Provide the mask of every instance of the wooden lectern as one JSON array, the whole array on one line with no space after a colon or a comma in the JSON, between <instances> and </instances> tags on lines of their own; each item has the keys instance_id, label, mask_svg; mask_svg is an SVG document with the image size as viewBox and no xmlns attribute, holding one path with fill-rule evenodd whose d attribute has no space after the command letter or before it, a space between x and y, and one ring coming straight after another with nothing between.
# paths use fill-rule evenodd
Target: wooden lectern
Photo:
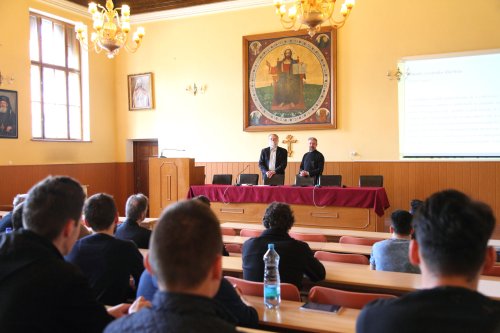
<instances>
[{"instance_id":1,"label":"wooden lectern","mask_svg":"<svg viewBox=\"0 0 500 333\"><path fill-rule=\"evenodd\" d=\"M155 217L159 217L164 208L173 203L187 198L190 185L203 185L205 182L205 168L202 166L196 166L193 158L149 158L149 194L150 216Z\"/></svg>"}]
</instances>

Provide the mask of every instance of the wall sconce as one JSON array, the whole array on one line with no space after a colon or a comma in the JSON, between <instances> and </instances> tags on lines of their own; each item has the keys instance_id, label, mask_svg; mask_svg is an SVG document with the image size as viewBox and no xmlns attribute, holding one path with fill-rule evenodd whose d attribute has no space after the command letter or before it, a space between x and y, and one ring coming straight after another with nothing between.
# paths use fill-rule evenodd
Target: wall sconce
<instances>
[{"instance_id":1,"label":"wall sconce","mask_svg":"<svg viewBox=\"0 0 500 333\"><path fill-rule=\"evenodd\" d=\"M195 96L199 93L204 94L207 89L207 85L205 84L204 84L197 86L195 82L193 85L189 85L186 89L187 92L193 94L193 96Z\"/></svg>"},{"instance_id":2,"label":"wall sconce","mask_svg":"<svg viewBox=\"0 0 500 333\"><path fill-rule=\"evenodd\" d=\"M6 76L2 75L1 70L0 72L0 87L4 82L4 80L7 84L11 84L15 81L14 80L13 76Z\"/></svg>"},{"instance_id":3,"label":"wall sconce","mask_svg":"<svg viewBox=\"0 0 500 333\"><path fill-rule=\"evenodd\" d=\"M398 70L389 70L386 75L389 80L391 80L396 79L397 81L401 81L400 80L403 75L403 74L398 66L397 69Z\"/></svg>"}]
</instances>

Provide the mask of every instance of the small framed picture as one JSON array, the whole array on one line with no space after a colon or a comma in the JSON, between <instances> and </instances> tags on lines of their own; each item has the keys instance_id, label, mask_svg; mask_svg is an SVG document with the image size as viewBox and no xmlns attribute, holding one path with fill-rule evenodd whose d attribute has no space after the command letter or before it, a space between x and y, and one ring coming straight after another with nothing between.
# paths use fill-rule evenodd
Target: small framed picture
<instances>
[{"instance_id":1,"label":"small framed picture","mask_svg":"<svg viewBox=\"0 0 500 333\"><path fill-rule=\"evenodd\" d=\"M133 111L138 110L149 110L154 108L153 85L153 73L143 73L141 74L134 74L128 75L128 90L129 110Z\"/></svg>"},{"instance_id":2,"label":"small framed picture","mask_svg":"<svg viewBox=\"0 0 500 333\"><path fill-rule=\"evenodd\" d=\"M5 90L0 90L0 138L18 138L18 98L17 91Z\"/></svg>"}]
</instances>

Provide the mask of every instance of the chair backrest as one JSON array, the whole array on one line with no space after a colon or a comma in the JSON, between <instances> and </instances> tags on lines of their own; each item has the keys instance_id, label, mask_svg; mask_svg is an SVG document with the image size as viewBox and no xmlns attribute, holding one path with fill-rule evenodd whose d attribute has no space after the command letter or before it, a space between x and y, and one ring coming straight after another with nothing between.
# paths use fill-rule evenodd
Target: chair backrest
<instances>
[{"instance_id":1,"label":"chair backrest","mask_svg":"<svg viewBox=\"0 0 500 333\"><path fill-rule=\"evenodd\" d=\"M258 185L259 175L257 174L240 174L238 181L238 184L245 184Z\"/></svg>"},{"instance_id":2,"label":"chair backrest","mask_svg":"<svg viewBox=\"0 0 500 333\"><path fill-rule=\"evenodd\" d=\"M245 237L258 237L262 234L262 230L254 229L241 229L240 232L240 236Z\"/></svg>"},{"instance_id":3,"label":"chair backrest","mask_svg":"<svg viewBox=\"0 0 500 333\"><path fill-rule=\"evenodd\" d=\"M339 243L353 244L362 245L366 245L371 246L375 243L384 240L384 239L371 238L367 238L350 236L343 236L339 238Z\"/></svg>"},{"instance_id":4,"label":"chair backrest","mask_svg":"<svg viewBox=\"0 0 500 333\"><path fill-rule=\"evenodd\" d=\"M359 254L346 254L336 253L321 251L315 251L314 257L319 260L326 261L341 262L348 263L361 264L368 265L369 261L367 257L363 255Z\"/></svg>"},{"instance_id":5,"label":"chair backrest","mask_svg":"<svg viewBox=\"0 0 500 333\"><path fill-rule=\"evenodd\" d=\"M212 184L225 185L231 185L232 183L232 174L214 174L213 177Z\"/></svg>"},{"instance_id":6,"label":"chair backrest","mask_svg":"<svg viewBox=\"0 0 500 333\"><path fill-rule=\"evenodd\" d=\"M280 185L278 186L284 185L284 174L276 174L271 177L272 178L264 177L264 185Z\"/></svg>"},{"instance_id":7,"label":"chair backrest","mask_svg":"<svg viewBox=\"0 0 500 333\"><path fill-rule=\"evenodd\" d=\"M295 186L314 186L315 179L313 178L315 177L305 177L298 175L296 175L295 180Z\"/></svg>"},{"instance_id":8,"label":"chair backrest","mask_svg":"<svg viewBox=\"0 0 500 333\"><path fill-rule=\"evenodd\" d=\"M378 298L389 299L397 298L396 296L387 294L367 293L353 292L317 286L310 289L308 299L312 302L326 304L338 305L349 308L357 309L361 309L368 303Z\"/></svg>"},{"instance_id":9,"label":"chair backrest","mask_svg":"<svg viewBox=\"0 0 500 333\"><path fill-rule=\"evenodd\" d=\"M319 179L319 185L322 186L334 186L341 187L342 185L342 176L340 175L321 175Z\"/></svg>"},{"instance_id":10,"label":"chair backrest","mask_svg":"<svg viewBox=\"0 0 500 333\"><path fill-rule=\"evenodd\" d=\"M362 187L383 187L383 176L381 175L361 175L359 178L359 186Z\"/></svg>"},{"instance_id":11,"label":"chair backrest","mask_svg":"<svg viewBox=\"0 0 500 333\"><path fill-rule=\"evenodd\" d=\"M243 295L256 296L263 297L263 290L264 286L263 282L259 282L249 281L234 277L229 276L225 276L226 279L232 284L238 287L241 291ZM299 289L295 285L287 283L280 283L281 299L285 300L296 301L300 302L301 301Z\"/></svg>"},{"instance_id":12,"label":"chair backrest","mask_svg":"<svg viewBox=\"0 0 500 333\"><path fill-rule=\"evenodd\" d=\"M289 232L290 237L294 238L294 239L303 241L320 242L327 242L327 238L325 235L321 234L315 234L291 232Z\"/></svg>"},{"instance_id":13,"label":"chair backrest","mask_svg":"<svg viewBox=\"0 0 500 333\"><path fill-rule=\"evenodd\" d=\"M236 253L241 254L242 252L242 246L243 245L239 244L227 243L229 244L225 244L225 249L226 247L227 252L232 253Z\"/></svg>"},{"instance_id":14,"label":"chair backrest","mask_svg":"<svg viewBox=\"0 0 500 333\"><path fill-rule=\"evenodd\" d=\"M236 231L232 228L225 227L221 227L221 231L222 235L232 236L236 236L237 235Z\"/></svg>"},{"instance_id":15,"label":"chair backrest","mask_svg":"<svg viewBox=\"0 0 500 333\"><path fill-rule=\"evenodd\" d=\"M500 266L498 265L496 265L487 270L484 270L482 273L482 275L495 276L499 276L500 278Z\"/></svg>"}]
</instances>

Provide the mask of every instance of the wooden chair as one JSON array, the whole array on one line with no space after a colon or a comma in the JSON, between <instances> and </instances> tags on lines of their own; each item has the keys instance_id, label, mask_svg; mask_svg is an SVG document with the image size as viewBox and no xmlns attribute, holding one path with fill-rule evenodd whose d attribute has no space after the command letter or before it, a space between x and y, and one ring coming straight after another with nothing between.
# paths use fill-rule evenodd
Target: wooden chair
<instances>
[{"instance_id":1,"label":"wooden chair","mask_svg":"<svg viewBox=\"0 0 500 333\"><path fill-rule=\"evenodd\" d=\"M284 174L275 174L270 178L264 177L264 185L280 186L284 185L284 179L285 181Z\"/></svg>"},{"instance_id":2,"label":"wooden chair","mask_svg":"<svg viewBox=\"0 0 500 333\"><path fill-rule=\"evenodd\" d=\"M361 175L359 178L359 186L362 187L383 187L383 176L381 175Z\"/></svg>"},{"instance_id":3,"label":"wooden chair","mask_svg":"<svg viewBox=\"0 0 500 333\"><path fill-rule=\"evenodd\" d=\"M236 231L232 228L225 227L221 227L221 231L222 235L232 236L236 236L237 235Z\"/></svg>"},{"instance_id":4,"label":"wooden chair","mask_svg":"<svg viewBox=\"0 0 500 333\"><path fill-rule=\"evenodd\" d=\"M294 239L303 241L320 242L327 242L327 238L325 235L321 234L298 233L296 232L289 232L290 237L294 238Z\"/></svg>"},{"instance_id":5,"label":"wooden chair","mask_svg":"<svg viewBox=\"0 0 500 333\"><path fill-rule=\"evenodd\" d=\"M242 253L242 246L243 245L239 244L227 243L229 244L225 244L226 249L229 253L233 253L240 254Z\"/></svg>"},{"instance_id":6,"label":"wooden chair","mask_svg":"<svg viewBox=\"0 0 500 333\"><path fill-rule=\"evenodd\" d=\"M351 244L364 245L371 246L375 243L383 240L385 239L368 238L349 236L343 236L339 238L339 243Z\"/></svg>"},{"instance_id":7,"label":"wooden chair","mask_svg":"<svg viewBox=\"0 0 500 333\"><path fill-rule=\"evenodd\" d=\"M500 277L500 265L494 265L494 266L487 270L484 270L482 273L482 275L495 276L496 276Z\"/></svg>"},{"instance_id":8,"label":"wooden chair","mask_svg":"<svg viewBox=\"0 0 500 333\"><path fill-rule=\"evenodd\" d=\"M358 264L368 265L369 261L367 257L363 255L359 254L346 254L336 253L321 251L316 251L314 255L318 260L327 261L340 262Z\"/></svg>"},{"instance_id":9,"label":"wooden chair","mask_svg":"<svg viewBox=\"0 0 500 333\"><path fill-rule=\"evenodd\" d=\"M224 276L228 281L240 289L243 295L256 296L263 297L263 292L264 286L263 282L259 282L249 281L234 277L228 276ZM296 301L300 302L301 300L300 293L298 289L295 285L287 283L280 283L281 299L285 300Z\"/></svg>"},{"instance_id":10,"label":"wooden chair","mask_svg":"<svg viewBox=\"0 0 500 333\"><path fill-rule=\"evenodd\" d=\"M396 296L387 294L353 292L329 288L317 286L310 289L308 300L315 303L339 305L348 308L361 309L368 303L376 299L382 298L385 299L390 299L397 298Z\"/></svg>"},{"instance_id":11,"label":"wooden chair","mask_svg":"<svg viewBox=\"0 0 500 333\"><path fill-rule=\"evenodd\" d=\"M252 229L241 229L240 232L240 236L245 237L258 237L262 234L262 230Z\"/></svg>"},{"instance_id":12,"label":"wooden chair","mask_svg":"<svg viewBox=\"0 0 500 333\"><path fill-rule=\"evenodd\" d=\"M306 177L298 175L296 175L295 180L295 186L312 186L316 185L314 184L315 180L314 177Z\"/></svg>"},{"instance_id":13,"label":"wooden chair","mask_svg":"<svg viewBox=\"0 0 500 333\"><path fill-rule=\"evenodd\" d=\"M319 179L319 185L322 186L332 186L341 187L342 185L342 176L340 175L321 175Z\"/></svg>"},{"instance_id":14,"label":"wooden chair","mask_svg":"<svg viewBox=\"0 0 500 333\"><path fill-rule=\"evenodd\" d=\"M223 185L231 185L232 183L232 174L214 174L213 177L212 184Z\"/></svg>"},{"instance_id":15,"label":"wooden chair","mask_svg":"<svg viewBox=\"0 0 500 333\"><path fill-rule=\"evenodd\" d=\"M259 175L257 174L240 174L240 175L238 178L238 179L237 183L241 185L241 184L245 184L258 185Z\"/></svg>"}]
</instances>

